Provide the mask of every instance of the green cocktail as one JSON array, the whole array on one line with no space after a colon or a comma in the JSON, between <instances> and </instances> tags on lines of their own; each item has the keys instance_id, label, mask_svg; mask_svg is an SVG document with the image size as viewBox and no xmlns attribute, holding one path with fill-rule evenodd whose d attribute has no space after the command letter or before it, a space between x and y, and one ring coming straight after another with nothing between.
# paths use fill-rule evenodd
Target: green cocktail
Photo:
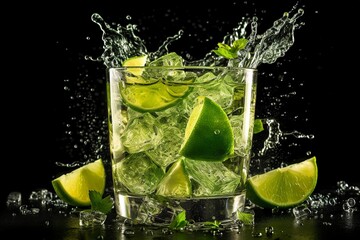
<instances>
[{"instance_id":1,"label":"green cocktail","mask_svg":"<svg viewBox=\"0 0 360 240\"><path fill-rule=\"evenodd\" d=\"M132 66L117 68L109 68L107 73L110 144L116 211L122 217L132 219L139 223L151 224L168 223L180 212L185 210L187 218L198 222L230 219L236 212L244 210L245 200L245 183L247 178L251 151L255 108L257 71L254 69L233 67L175 66L161 66L158 60L141 67Z\"/></svg>"}]
</instances>

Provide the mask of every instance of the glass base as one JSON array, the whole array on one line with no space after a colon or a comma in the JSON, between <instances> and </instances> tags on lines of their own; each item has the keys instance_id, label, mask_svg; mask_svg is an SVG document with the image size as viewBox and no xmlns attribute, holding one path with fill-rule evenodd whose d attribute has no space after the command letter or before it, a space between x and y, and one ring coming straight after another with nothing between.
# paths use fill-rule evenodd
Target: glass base
<instances>
[{"instance_id":1,"label":"glass base","mask_svg":"<svg viewBox=\"0 0 360 240\"><path fill-rule=\"evenodd\" d=\"M173 220L176 215L182 211L186 210L186 219L189 221L202 222L218 220L219 221L231 220L237 211L243 211L245 206L245 192L237 195L200 198L182 199L166 198L155 196L132 196L119 193L115 194L115 205L117 213L121 218L133 220L133 223L154 225L159 224L168 224Z\"/></svg>"}]
</instances>

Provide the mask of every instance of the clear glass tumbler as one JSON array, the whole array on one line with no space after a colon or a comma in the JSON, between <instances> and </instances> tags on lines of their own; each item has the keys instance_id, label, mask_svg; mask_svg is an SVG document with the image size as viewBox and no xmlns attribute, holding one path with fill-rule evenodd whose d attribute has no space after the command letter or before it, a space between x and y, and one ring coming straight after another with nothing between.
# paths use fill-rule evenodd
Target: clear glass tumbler
<instances>
[{"instance_id":1,"label":"clear glass tumbler","mask_svg":"<svg viewBox=\"0 0 360 240\"><path fill-rule=\"evenodd\" d=\"M245 185L248 175L252 144L256 97L257 70L234 67L217 67L187 66L185 67L135 67L109 68L107 72L108 118L114 194L117 214L122 217L141 224L169 224L179 212L185 211L187 219L197 222L232 219L237 212L244 209L246 196Z\"/></svg>"}]
</instances>

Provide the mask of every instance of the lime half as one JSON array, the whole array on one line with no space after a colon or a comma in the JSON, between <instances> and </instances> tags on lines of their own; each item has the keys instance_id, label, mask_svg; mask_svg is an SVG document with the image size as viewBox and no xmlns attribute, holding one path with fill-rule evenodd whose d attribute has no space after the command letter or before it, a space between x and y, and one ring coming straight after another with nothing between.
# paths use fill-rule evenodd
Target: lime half
<instances>
[{"instance_id":1,"label":"lime half","mask_svg":"<svg viewBox=\"0 0 360 240\"><path fill-rule=\"evenodd\" d=\"M295 206L305 201L315 189L317 183L318 171L315 156L299 163L292 164L285 167L272 170L268 172L250 177L247 182L247 197L250 201L259 206L265 208L273 208L277 207L282 208L286 208Z\"/></svg>"},{"instance_id":2,"label":"lime half","mask_svg":"<svg viewBox=\"0 0 360 240\"><path fill-rule=\"evenodd\" d=\"M199 96L197 99L197 103L191 113L185 131L184 141L181 147L180 152L181 155L194 160L213 161L223 161L233 155L234 151L234 136L228 117L222 108L216 103L209 98L204 96Z\"/></svg>"},{"instance_id":3,"label":"lime half","mask_svg":"<svg viewBox=\"0 0 360 240\"><path fill-rule=\"evenodd\" d=\"M94 190L103 195L105 188L105 171L103 163L101 159L95 161L87 164L76 169L69 173L61 175L61 176L53 180L52 181L52 185L58 197L70 205L77 206L82 206L84 207L92 205L89 196L89 190Z\"/></svg>"}]
</instances>

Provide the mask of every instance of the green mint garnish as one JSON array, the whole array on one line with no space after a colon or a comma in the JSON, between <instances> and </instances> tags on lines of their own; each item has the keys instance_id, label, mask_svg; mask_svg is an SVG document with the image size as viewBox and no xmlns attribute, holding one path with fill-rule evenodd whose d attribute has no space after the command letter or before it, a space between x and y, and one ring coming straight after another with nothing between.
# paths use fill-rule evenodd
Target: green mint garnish
<instances>
[{"instance_id":1,"label":"green mint garnish","mask_svg":"<svg viewBox=\"0 0 360 240\"><path fill-rule=\"evenodd\" d=\"M237 214L237 218L245 224L243 225L253 225L254 223L254 214L238 211Z\"/></svg>"},{"instance_id":2,"label":"green mint garnish","mask_svg":"<svg viewBox=\"0 0 360 240\"><path fill-rule=\"evenodd\" d=\"M91 208L92 210L99 211L105 214L107 214L111 211L113 204L113 202L109 195L108 197L102 198L102 194L101 194L98 192L93 190L89 190L89 196L91 203Z\"/></svg>"},{"instance_id":3,"label":"green mint garnish","mask_svg":"<svg viewBox=\"0 0 360 240\"><path fill-rule=\"evenodd\" d=\"M232 46L222 43L218 43L218 49L213 50L217 55L223 57L227 59L233 59L238 57L238 51L244 49L248 41L247 39L243 38L236 40L232 43Z\"/></svg>"},{"instance_id":4,"label":"green mint garnish","mask_svg":"<svg viewBox=\"0 0 360 240\"><path fill-rule=\"evenodd\" d=\"M214 230L216 230L220 228L221 226L221 221L215 220L213 222L207 221L208 222L204 222L204 225L209 227Z\"/></svg>"},{"instance_id":5,"label":"green mint garnish","mask_svg":"<svg viewBox=\"0 0 360 240\"><path fill-rule=\"evenodd\" d=\"M183 228L188 225L188 221L186 219L186 211L182 211L175 217L171 223L170 222L169 228L174 230L178 230L182 228Z\"/></svg>"},{"instance_id":6,"label":"green mint garnish","mask_svg":"<svg viewBox=\"0 0 360 240\"><path fill-rule=\"evenodd\" d=\"M260 132L264 130L263 124L261 119L255 119L254 124L253 133L255 134Z\"/></svg>"}]
</instances>

